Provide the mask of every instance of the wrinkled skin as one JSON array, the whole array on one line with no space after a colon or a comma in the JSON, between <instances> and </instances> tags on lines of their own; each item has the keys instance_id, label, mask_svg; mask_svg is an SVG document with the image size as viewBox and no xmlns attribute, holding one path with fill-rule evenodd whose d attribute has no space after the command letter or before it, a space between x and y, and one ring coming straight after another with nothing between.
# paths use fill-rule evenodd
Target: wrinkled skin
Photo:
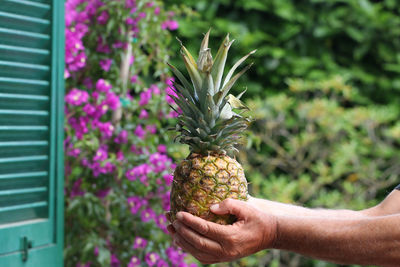
<instances>
[{"instance_id":1,"label":"wrinkled skin","mask_svg":"<svg viewBox=\"0 0 400 267\"><path fill-rule=\"evenodd\" d=\"M173 243L191 254L203 264L210 264L220 262L229 262L252 254L259 251L273 246L276 239L277 223L275 217L259 211L246 202L232 199L226 199L218 205L211 206L211 211L216 214L232 214L237 217L237 221L231 225L221 225L211 222L205 220L186 212L179 212L172 224L167 227L173 239Z\"/></svg>"}]
</instances>

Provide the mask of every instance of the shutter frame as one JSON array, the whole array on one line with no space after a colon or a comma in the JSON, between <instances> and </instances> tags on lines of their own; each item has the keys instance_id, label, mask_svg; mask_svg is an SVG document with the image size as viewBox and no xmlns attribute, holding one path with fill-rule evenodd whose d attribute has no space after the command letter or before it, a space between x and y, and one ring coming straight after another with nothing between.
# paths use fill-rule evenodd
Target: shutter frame
<instances>
[{"instance_id":1,"label":"shutter frame","mask_svg":"<svg viewBox=\"0 0 400 267\"><path fill-rule=\"evenodd\" d=\"M23 1L35 8L41 8L49 5L51 13L51 32L47 33L50 35L51 46L50 50L42 49L35 50L34 53L38 53L51 58L50 90L49 97L47 100L50 106L49 143L48 145L50 152L49 156L53 157L53 161L48 170L49 178L53 174L53 179L49 179L49 187L47 199L50 208L48 216L52 221L46 223L46 219L37 219L29 222L25 221L8 224L0 224L0 234L2 241L0 244L0 266L26 267L35 266L52 267L63 266L63 246L64 238L63 233L64 229L64 184L63 180L64 172L63 142L64 134L64 48L65 41L64 30L64 1L52 0L48 2L43 0L39 1ZM10 244L14 242L14 247L20 247L21 239L23 234L30 235L33 228L35 230L33 244L33 248L28 250L28 258L26 262L22 261L22 249L2 253L2 243ZM7 51L15 52L18 55L25 54L29 55L29 50L15 48L13 45L2 44L0 38L0 52ZM12 94L12 92L6 92L1 96L10 98L10 101L18 101L17 96ZM17 0L10 0L5 3L11 8L19 4ZM24 92L25 98L28 99L39 100L35 95ZM33 67L40 71L46 71L47 68L31 66L27 64L22 64L21 67ZM47 85L37 81L33 81L35 86L45 86ZM32 145L40 146L44 146L44 142L38 141ZM37 131L45 131L43 127L36 127ZM18 127L25 127L24 126L16 126L17 132L22 132ZM29 15L31 11L26 9L25 13ZM42 101L46 101L46 98L38 98ZM37 172L36 176L44 175ZM3 126L0 122L0 132ZM4 144L10 146L19 144ZM0 110L3 104L0 101ZM1 63L0 65L0 75L1 73ZM19 231L19 235L14 234ZM20 87L25 90L24 86ZM12 133L12 129L8 129ZM2 137L0 133L0 141Z\"/></svg>"}]
</instances>

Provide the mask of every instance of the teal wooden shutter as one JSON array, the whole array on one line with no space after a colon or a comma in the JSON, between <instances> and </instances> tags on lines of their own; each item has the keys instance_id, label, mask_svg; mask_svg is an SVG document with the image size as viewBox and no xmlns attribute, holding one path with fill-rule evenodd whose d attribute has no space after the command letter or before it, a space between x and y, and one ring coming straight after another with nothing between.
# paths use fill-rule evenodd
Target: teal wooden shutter
<instances>
[{"instance_id":1,"label":"teal wooden shutter","mask_svg":"<svg viewBox=\"0 0 400 267\"><path fill-rule=\"evenodd\" d=\"M63 265L62 255L63 241L63 87L64 55L64 1L56 0L0 0L0 266L27 266L54 267Z\"/></svg>"}]
</instances>

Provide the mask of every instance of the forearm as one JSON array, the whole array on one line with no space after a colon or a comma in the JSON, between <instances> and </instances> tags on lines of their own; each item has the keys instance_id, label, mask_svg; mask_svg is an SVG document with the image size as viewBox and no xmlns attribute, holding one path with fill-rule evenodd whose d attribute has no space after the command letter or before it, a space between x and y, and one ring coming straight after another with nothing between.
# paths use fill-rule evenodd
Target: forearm
<instances>
[{"instance_id":1,"label":"forearm","mask_svg":"<svg viewBox=\"0 0 400 267\"><path fill-rule=\"evenodd\" d=\"M347 210L342 209L340 210L312 209L306 208L298 206L276 202L268 200L256 198L251 197L249 201L251 204L261 211L269 213L278 216L293 216L316 217L321 217L338 218L349 217L353 218L364 217L367 215L357 211Z\"/></svg>"},{"instance_id":2,"label":"forearm","mask_svg":"<svg viewBox=\"0 0 400 267\"><path fill-rule=\"evenodd\" d=\"M315 258L321 259L343 264L363 264L387 266L399 266L400 260L400 215L391 215L379 217L368 217L352 219L334 219L310 217L278 216L278 230L277 239L273 247L277 249L282 249L291 251Z\"/></svg>"}]
</instances>

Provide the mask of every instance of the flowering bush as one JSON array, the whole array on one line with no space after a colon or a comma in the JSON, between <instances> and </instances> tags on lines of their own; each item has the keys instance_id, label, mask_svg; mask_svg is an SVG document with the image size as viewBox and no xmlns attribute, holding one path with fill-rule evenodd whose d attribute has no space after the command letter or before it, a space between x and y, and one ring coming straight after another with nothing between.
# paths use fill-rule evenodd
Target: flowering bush
<instances>
[{"instance_id":1,"label":"flowering bush","mask_svg":"<svg viewBox=\"0 0 400 267\"><path fill-rule=\"evenodd\" d=\"M176 30L178 25L174 18L175 14L164 10L161 2L142 0L68 0L65 5L66 11L66 67L65 71L66 85L65 107L66 119L65 129L66 135L64 146L66 156L65 195L66 206L65 237L65 262L66 266L170 266L188 266L183 252L171 246L167 235L165 211L169 209L169 190L172 180L172 172L175 166L169 155L180 155L179 147L169 144L170 137L165 129L172 125L177 114L167 106L175 103L167 96L168 86L172 86L172 78L168 77L168 69L165 64L169 54L167 47L172 38L170 31Z\"/></svg>"}]
</instances>

